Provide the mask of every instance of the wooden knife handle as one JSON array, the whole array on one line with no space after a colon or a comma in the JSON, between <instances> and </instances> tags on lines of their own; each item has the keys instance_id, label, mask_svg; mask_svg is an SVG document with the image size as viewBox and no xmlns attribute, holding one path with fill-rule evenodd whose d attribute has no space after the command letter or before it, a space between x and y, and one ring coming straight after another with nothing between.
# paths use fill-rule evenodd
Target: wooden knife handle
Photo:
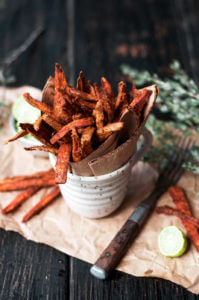
<instances>
[{"instance_id":1,"label":"wooden knife handle","mask_svg":"<svg viewBox=\"0 0 199 300\"><path fill-rule=\"evenodd\" d=\"M108 246L103 252L100 256L99 258L91 269L91 274L101 279L105 279L112 270L116 267L127 250L128 248L129 241L131 240L137 235L139 227L137 223L133 221L129 220L127 220L127 221L113 239Z\"/></svg>"}]
</instances>

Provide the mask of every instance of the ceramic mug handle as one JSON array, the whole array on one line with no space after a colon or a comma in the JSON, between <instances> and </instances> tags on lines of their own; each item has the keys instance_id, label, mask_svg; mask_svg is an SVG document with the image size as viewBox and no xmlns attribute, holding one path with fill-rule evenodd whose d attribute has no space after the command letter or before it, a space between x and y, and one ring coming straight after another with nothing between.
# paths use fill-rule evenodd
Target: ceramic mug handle
<instances>
[{"instance_id":1,"label":"ceramic mug handle","mask_svg":"<svg viewBox=\"0 0 199 300\"><path fill-rule=\"evenodd\" d=\"M132 159L131 165L133 166L134 165L140 160L142 159L145 154L146 154L151 146L152 145L153 137L150 131L146 128L144 128L141 134L143 136L143 140L142 141L138 147L137 150Z\"/></svg>"}]
</instances>

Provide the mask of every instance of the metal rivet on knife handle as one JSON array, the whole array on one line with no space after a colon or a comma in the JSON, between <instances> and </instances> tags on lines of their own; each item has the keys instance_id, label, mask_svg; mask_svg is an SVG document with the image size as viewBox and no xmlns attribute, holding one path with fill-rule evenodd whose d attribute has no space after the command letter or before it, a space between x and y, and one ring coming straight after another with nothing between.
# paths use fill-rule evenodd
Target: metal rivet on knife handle
<instances>
[{"instance_id":1,"label":"metal rivet on knife handle","mask_svg":"<svg viewBox=\"0 0 199 300\"><path fill-rule=\"evenodd\" d=\"M119 262L121 258L125 253L128 248L127 246L132 237L136 235L138 231L139 227L138 224L133 221L129 220L123 225L123 226L112 241L110 243L93 266L92 266L90 271L92 275L100 279L106 279L110 272L116 267ZM134 234L131 233L133 232Z\"/></svg>"}]
</instances>

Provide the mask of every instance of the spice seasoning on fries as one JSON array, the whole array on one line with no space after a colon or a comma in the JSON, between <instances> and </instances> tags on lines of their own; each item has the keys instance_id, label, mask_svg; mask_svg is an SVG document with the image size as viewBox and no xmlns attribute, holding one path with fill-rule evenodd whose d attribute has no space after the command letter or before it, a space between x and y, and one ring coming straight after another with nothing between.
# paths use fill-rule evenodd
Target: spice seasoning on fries
<instances>
[{"instance_id":1,"label":"spice seasoning on fries","mask_svg":"<svg viewBox=\"0 0 199 300\"><path fill-rule=\"evenodd\" d=\"M67 176L68 163L69 163L71 151L71 144L62 144L59 149L58 154L58 156L56 166L56 171L55 182L58 183L62 183L66 182Z\"/></svg>"},{"instance_id":2,"label":"spice seasoning on fries","mask_svg":"<svg viewBox=\"0 0 199 300\"><path fill-rule=\"evenodd\" d=\"M1 210L3 214L7 214L15 210L32 196L36 193L43 188L49 187L53 187L52 190L43 197L24 217L22 221L25 222L27 221L44 208L51 202L60 195L59 187L55 183L55 170L51 169L43 172L39 172L29 175L25 175L3 178L5 179L0 180L0 191L3 192L22 190L14 199L14 200Z\"/></svg>"},{"instance_id":3,"label":"spice seasoning on fries","mask_svg":"<svg viewBox=\"0 0 199 300\"><path fill-rule=\"evenodd\" d=\"M28 131L22 129L22 130L18 132L15 136L7 141L4 142L4 144L6 144L10 142L14 141L22 137L23 137L28 134Z\"/></svg>"},{"instance_id":4,"label":"spice seasoning on fries","mask_svg":"<svg viewBox=\"0 0 199 300\"><path fill-rule=\"evenodd\" d=\"M25 222L26 222L30 219L36 214L38 213L45 207L50 203L56 198L60 195L60 190L58 186L54 186L52 190L41 199L28 213L24 216L22 221Z\"/></svg>"},{"instance_id":5,"label":"spice seasoning on fries","mask_svg":"<svg viewBox=\"0 0 199 300\"><path fill-rule=\"evenodd\" d=\"M42 188L39 186L31 186L16 196L16 198L8 205L3 209L2 210L3 214L8 213L14 210L23 203L29 198Z\"/></svg>"},{"instance_id":6,"label":"spice seasoning on fries","mask_svg":"<svg viewBox=\"0 0 199 300\"><path fill-rule=\"evenodd\" d=\"M156 212L160 214L173 215L180 218L182 220L186 221L191 224L198 228L199 228L199 219L193 217L183 213L177 209L175 209L169 206L165 205L165 206L158 207L156 208Z\"/></svg>"},{"instance_id":7,"label":"spice seasoning on fries","mask_svg":"<svg viewBox=\"0 0 199 300\"><path fill-rule=\"evenodd\" d=\"M36 120L34 124L20 124L22 131L13 138L7 141L9 142L14 141L28 133L45 145L26 148L24 149L28 151L37 150L46 151L57 155L58 159L56 170L56 183L62 184L66 182L67 174L67 170L69 162L78 162L85 158L95 150L116 131L120 131L123 127L124 123L120 121L124 111L133 110L137 116L137 128L139 129L144 111L145 106L149 99L152 91L145 89L137 90L134 83L131 92L127 91L125 82L121 81L118 85L118 96L114 95L111 85L104 76L102 77L100 86L96 83L92 84L91 81L87 81L82 71L79 74L77 81L76 88L69 86L62 68L57 62L55 65L55 74L54 78L50 77L46 84L50 89L49 100L47 94L44 90L43 97L44 103L33 98L27 92L23 96L28 103L41 111L41 116Z\"/></svg>"},{"instance_id":8,"label":"spice seasoning on fries","mask_svg":"<svg viewBox=\"0 0 199 300\"><path fill-rule=\"evenodd\" d=\"M29 187L36 186L43 186L47 187L53 185L55 180L53 175L52 177L45 177L41 178L31 179L25 180L27 179L22 180L18 180L13 183L14 182L6 182L2 184L0 184L0 192L4 192L11 191L21 190L25 189Z\"/></svg>"},{"instance_id":9,"label":"spice seasoning on fries","mask_svg":"<svg viewBox=\"0 0 199 300\"><path fill-rule=\"evenodd\" d=\"M159 213L163 213L167 215L174 215L180 218L187 232L187 234L190 238L197 250L199 251L199 235L198 230L199 224L199 220L193 217L191 211L188 201L183 189L179 186L173 186L169 188L169 192L177 208L178 209L172 209L174 208L168 206L158 207L156 208L156 212Z\"/></svg>"}]
</instances>

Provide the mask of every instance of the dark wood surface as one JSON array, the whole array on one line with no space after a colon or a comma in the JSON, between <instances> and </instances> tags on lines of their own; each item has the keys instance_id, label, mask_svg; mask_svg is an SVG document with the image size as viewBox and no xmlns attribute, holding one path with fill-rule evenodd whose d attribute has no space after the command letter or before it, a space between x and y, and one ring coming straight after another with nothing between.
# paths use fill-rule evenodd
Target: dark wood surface
<instances>
[{"instance_id":1,"label":"dark wood surface","mask_svg":"<svg viewBox=\"0 0 199 300\"><path fill-rule=\"evenodd\" d=\"M138 235L139 227L139 225L135 222L131 220L127 220L127 221L113 238L108 245L101 254L100 256L95 263L95 266L99 267L105 271L105 274L109 275L118 265L122 257L124 256L128 249L128 246L132 244L133 239Z\"/></svg>"},{"instance_id":2,"label":"dark wood surface","mask_svg":"<svg viewBox=\"0 0 199 300\"><path fill-rule=\"evenodd\" d=\"M99 77L105 75L114 85L124 77L120 71L120 64L126 63L141 69L145 68L151 71L166 72L168 64L175 58L179 59L188 73L198 81L199 75L198 37L199 29L199 2L195 0L141 0L137 1L127 0L122 1L92 0L54 0L24 0L10 1L0 0L0 33L1 39L0 56L2 62L10 51L20 45L30 34L33 30L42 25L44 27L44 31L25 53L16 60L6 71L7 75L12 74L16 76L15 85L30 84L42 88L47 77L53 73L54 62L58 61L63 65L70 82L73 82L80 69L84 70L88 78L99 82ZM152 278L138 278L116 271L111 276L107 281L101 281L89 276L90 265L68 256L47 246L27 241L16 233L0 230L0 300L17 299L90 299L96 300L139 299L198 299L199 297L188 292L183 288L165 280Z\"/></svg>"}]
</instances>

